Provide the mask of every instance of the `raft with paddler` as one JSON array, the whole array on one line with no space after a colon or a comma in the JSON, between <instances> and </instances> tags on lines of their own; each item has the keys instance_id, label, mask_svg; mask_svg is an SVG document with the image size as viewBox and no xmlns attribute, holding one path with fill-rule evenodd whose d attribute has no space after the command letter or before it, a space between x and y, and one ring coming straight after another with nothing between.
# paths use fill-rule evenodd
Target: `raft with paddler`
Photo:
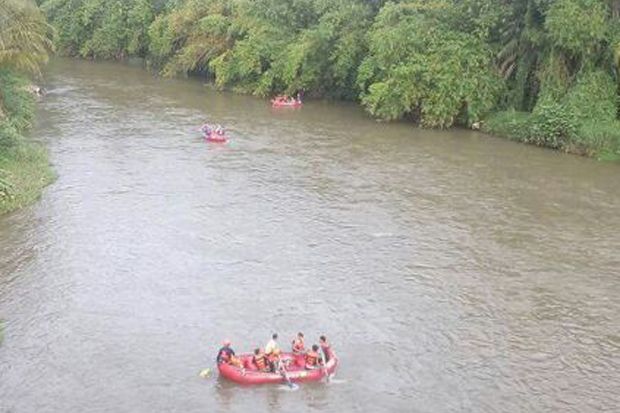
<instances>
[{"instance_id":1,"label":"raft with paddler","mask_svg":"<svg viewBox=\"0 0 620 413\"><path fill-rule=\"evenodd\" d=\"M286 384L290 386L294 383L327 380L334 374L338 365L338 358L324 335L319 338L319 344L315 344L306 348L303 333L299 332L291 344L291 352L282 351L278 343L278 334L274 333L264 349L258 347L251 353L235 354L230 340L225 340L218 352L216 359L217 366L220 376L228 380L244 385L267 384ZM206 371L202 376L208 375L210 371Z\"/></svg>"}]
</instances>

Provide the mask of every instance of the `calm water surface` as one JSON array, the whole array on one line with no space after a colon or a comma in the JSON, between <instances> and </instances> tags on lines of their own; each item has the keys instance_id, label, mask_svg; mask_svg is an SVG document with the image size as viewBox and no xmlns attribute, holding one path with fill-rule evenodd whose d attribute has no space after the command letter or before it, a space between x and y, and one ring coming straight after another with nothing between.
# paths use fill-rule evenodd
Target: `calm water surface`
<instances>
[{"instance_id":1,"label":"calm water surface","mask_svg":"<svg viewBox=\"0 0 620 413\"><path fill-rule=\"evenodd\" d=\"M64 412L592 412L615 411L620 405L620 166L520 145L465 131L424 131L408 125L375 123L354 105L310 101L301 111L273 111L264 100L212 91L196 80L157 80L138 67L57 59L46 76L50 93L41 105L34 136L46 144L59 177L36 205L0 218L0 318L4 319L5 338L0 350L0 413ZM278 387L241 388L215 378L201 379L197 373L210 365L222 338L230 337L239 351L265 344L273 330L287 343L299 329L313 342L322 333L329 335L342 363L334 382L305 385L293 393ZM194 131L205 119L227 125L233 140L228 146L205 144Z\"/></svg>"}]
</instances>

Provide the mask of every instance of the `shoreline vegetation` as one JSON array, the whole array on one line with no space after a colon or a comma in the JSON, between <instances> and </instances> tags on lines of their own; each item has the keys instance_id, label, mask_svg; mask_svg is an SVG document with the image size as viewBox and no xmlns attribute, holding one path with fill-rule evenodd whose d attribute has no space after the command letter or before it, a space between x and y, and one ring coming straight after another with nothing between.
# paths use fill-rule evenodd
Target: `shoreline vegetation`
<instances>
[{"instance_id":1,"label":"shoreline vegetation","mask_svg":"<svg viewBox=\"0 0 620 413\"><path fill-rule=\"evenodd\" d=\"M36 76L40 74L40 66L47 62L48 52L52 50L52 28L46 22L45 17L34 3L24 0L0 0L0 215L27 205L38 199L44 187L53 181L54 177L45 149L24 135L33 122L35 100L34 93L38 88L30 84L27 75Z\"/></svg>"},{"instance_id":2,"label":"shoreline vegetation","mask_svg":"<svg viewBox=\"0 0 620 413\"><path fill-rule=\"evenodd\" d=\"M357 101L374 117L384 120L405 120L428 128L468 127L522 142L606 160L620 160L620 0L518 0L511 2L487 0L113 0L0 0L0 214L33 202L53 177L45 150L23 136L33 119L33 98L26 89L25 76L38 76L55 44L61 54L90 59L120 60L132 57L144 58L150 70L163 76L190 75L204 77L218 88L265 97L304 91L307 97Z\"/></svg>"},{"instance_id":3,"label":"shoreline vegetation","mask_svg":"<svg viewBox=\"0 0 620 413\"><path fill-rule=\"evenodd\" d=\"M28 83L25 78L18 76L11 72L0 70L0 95L2 99L0 118L0 215L28 205L38 199L44 187L53 181L54 177L45 148L24 136L24 132L29 128L34 112L35 98L29 90Z\"/></svg>"},{"instance_id":4,"label":"shoreline vegetation","mask_svg":"<svg viewBox=\"0 0 620 413\"><path fill-rule=\"evenodd\" d=\"M447 128L457 124L518 141L602 159L620 160L620 0L517 0L509 3L492 0L164 0L42 0L38 2L57 32L56 44L61 54L91 59L123 59L134 56L146 59L149 69L163 76L189 75L205 77L218 88L265 97L303 90L308 97L358 101L372 116L385 120L407 119L423 127Z\"/></svg>"}]
</instances>

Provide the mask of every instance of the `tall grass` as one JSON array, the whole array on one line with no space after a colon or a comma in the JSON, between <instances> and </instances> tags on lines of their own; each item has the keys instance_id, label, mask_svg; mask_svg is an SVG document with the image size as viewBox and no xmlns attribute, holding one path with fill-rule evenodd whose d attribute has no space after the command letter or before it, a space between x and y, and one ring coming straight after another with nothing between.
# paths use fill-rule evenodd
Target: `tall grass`
<instances>
[{"instance_id":1,"label":"tall grass","mask_svg":"<svg viewBox=\"0 0 620 413\"><path fill-rule=\"evenodd\" d=\"M26 90L27 81L6 70L0 70L0 214L22 207L36 200L44 187L52 181L54 177L50 168L46 151L38 145L28 141L22 134L30 127L34 111L34 99Z\"/></svg>"}]
</instances>

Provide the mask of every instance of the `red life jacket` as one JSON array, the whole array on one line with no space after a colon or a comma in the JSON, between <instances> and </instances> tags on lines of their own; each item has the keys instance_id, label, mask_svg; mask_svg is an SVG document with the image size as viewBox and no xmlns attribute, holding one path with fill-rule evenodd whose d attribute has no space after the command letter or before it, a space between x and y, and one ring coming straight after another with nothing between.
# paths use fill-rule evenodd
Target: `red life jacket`
<instances>
[{"instance_id":1,"label":"red life jacket","mask_svg":"<svg viewBox=\"0 0 620 413\"><path fill-rule=\"evenodd\" d=\"M305 350L303 341L299 340L300 339L295 339L292 343L292 348L293 352L300 353L304 351Z\"/></svg>"},{"instance_id":2,"label":"red life jacket","mask_svg":"<svg viewBox=\"0 0 620 413\"><path fill-rule=\"evenodd\" d=\"M308 351L305 357L306 365L307 366L312 367L318 365L319 355L318 353L313 351Z\"/></svg>"}]
</instances>

